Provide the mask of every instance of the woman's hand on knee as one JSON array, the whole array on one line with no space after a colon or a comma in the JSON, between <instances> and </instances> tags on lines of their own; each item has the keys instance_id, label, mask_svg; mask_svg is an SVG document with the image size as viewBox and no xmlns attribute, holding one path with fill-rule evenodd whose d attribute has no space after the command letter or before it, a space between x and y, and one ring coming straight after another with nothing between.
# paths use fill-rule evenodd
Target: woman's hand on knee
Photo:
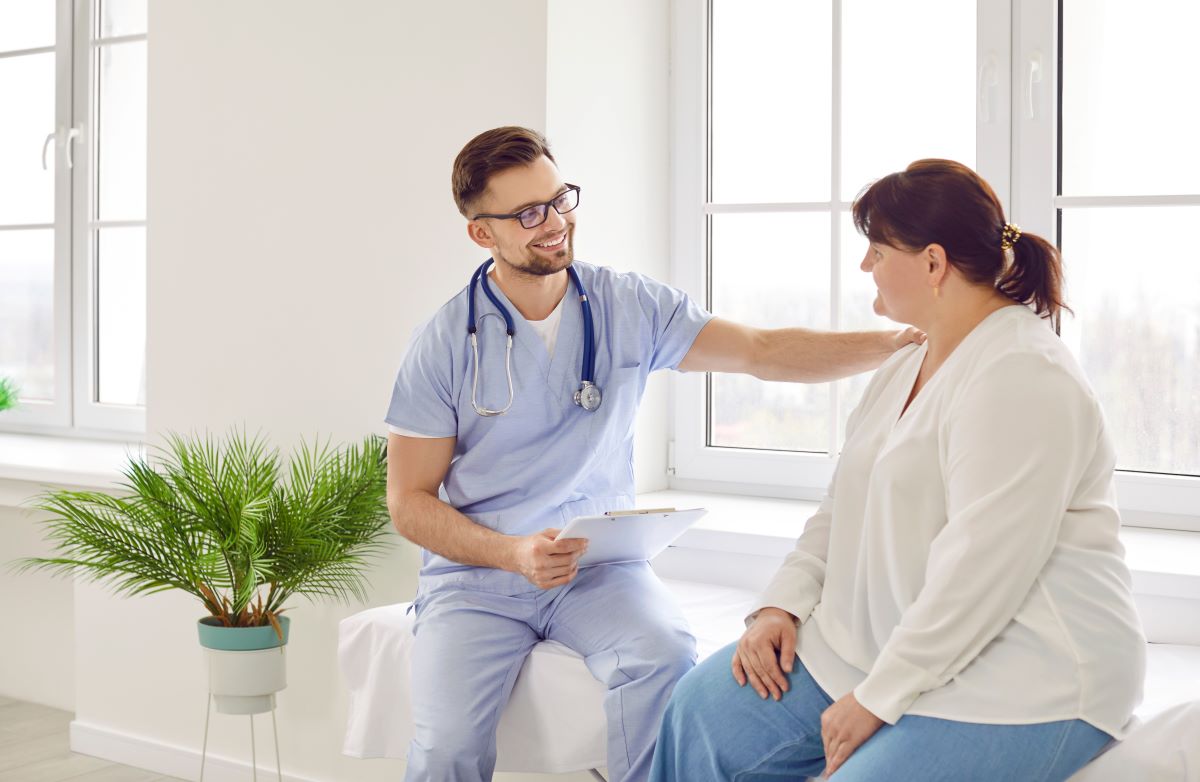
<instances>
[{"instance_id":1,"label":"woman's hand on knee","mask_svg":"<svg viewBox=\"0 0 1200 782\"><path fill-rule=\"evenodd\" d=\"M732 657L732 673L739 686L744 686L748 681L761 698L773 697L778 702L789 687L787 674L791 672L795 655L796 631L797 624L795 616L781 609L768 607L760 610L752 623L742 636Z\"/></svg>"},{"instance_id":2,"label":"woman's hand on knee","mask_svg":"<svg viewBox=\"0 0 1200 782\"><path fill-rule=\"evenodd\" d=\"M859 703L851 691L825 710L821 716L822 736L826 761L826 774L830 776L865 742L883 726L883 721Z\"/></svg>"}]
</instances>

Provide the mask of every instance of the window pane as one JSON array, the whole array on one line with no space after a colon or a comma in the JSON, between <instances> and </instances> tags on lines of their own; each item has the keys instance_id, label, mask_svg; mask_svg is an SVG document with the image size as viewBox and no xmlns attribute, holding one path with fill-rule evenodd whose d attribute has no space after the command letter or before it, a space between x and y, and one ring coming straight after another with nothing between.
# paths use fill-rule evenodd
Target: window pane
<instances>
[{"instance_id":1,"label":"window pane","mask_svg":"<svg viewBox=\"0 0 1200 782\"><path fill-rule=\"evenodd\" d=\"M1069 196L1177 194L1200 193L1200 145L1195 142L1200 119L1200 102L1196 98L1196 86L1200 81L1200 61L1195 40L1200 24L1200 4L1193 0L1148 0L1134 4L1125 0L1066 0L1063 7L1062 96L1062 193Z\"/></svg>"},{"instance_id":2,"label":"window pane","mask_svg":"<svg viewBox=\"0 0 1200 782\"><path fill-rule=\"evenodd\" d=\"M0 0L0 52L54 46L56 41L55 26L56 0Z\"/></svg>"},{"instance_id":3,"label":"window pane","mask_svg":"<svg viewBox=\"0 0 1200 782\"><path fill-rule=\"evenodd\" d=\"M717 202L779 202L824 201L830 200L831 68L831 3L782 0L712 0L711 165L712 199Z\"/></svg>"},{"instance_id":4,"label":"window pane","mask_svg":"<svg viewBox=\"0 0 1200 782\"><path fill-rule=\"evenodd\" d=\"M959 0L843 0L842 175L842 199L850 202L867 183L903 168L916 159L930 157L954 159L974 168L976 164L976 3Z\"/></svg>"},{"instance_id":5,"label":"window pane","mask_svg":"<svg viewBox=\"0 0 1200 782\"><path fill-rule=\"evenodd\" d=\"M712 311L721 317L761 327L801 326L826 329L830 326L829 291L829 214L818 213L793 214L721 214L712 216ZM748 376L719 373L712 375L711 420L711 445L718 446L826 452L828 448L830 388L827 384L812 385L761 381Z\"/></svg>"},{"instance_id":6,"label":"window pane","mask_svg":"<svg viewBox=\"0 0 1200 782\"><path fill-rule=\"evenodd\" d=\"M842 295L839 330L856 331L900 329L900 325L889 319L874 313L873 305L877 291L872 275L861 270L860 265L868 246L868 240L859 233L854 226L851 213L842 213L840 222L842 258L840 287ZM839 428L839 447L844 443L847 418L857 404L874 373L869 372L852 376L836 383L837 388Z\"/></svg>"},{"instance_id":7,"label":"window pane","mask_svg":"<svg viewBox=\"0 0 1200 782\"><path fill-rule=\"evenodd\" d=\"M98 139L99 143L98 178L98 213L101 220L136 220L145 218L146 182L146 41L99 46Z\"/></svg>"},{"instance_id":8,"label":"window pane","mask_svg":"<svg viewBox=\"0 0 1200 782\"><path fill-rule=\"evenodd\" d=\"M1200 474L1200 253L1192 235L1200 220L1200 207L1079 208L1062 211L1062 238L1068 301L1078 316L1063 318L1064 338L1075 345L1082 364L1101 401L1117 450L1117 467L1129 470Z\"/></svg>"},{"instance_id":9,"label":"window pane","mask_svg":"<svg viewBox=\"0 0 1200 782\"><path fill-rule=\"evenodd\" d=\"M55 130L55 55L51 53L0 58L0 184L0 225L50 223L54 222L54 147L47 151L48 170L42 170L40 155L45 136Z\"/></svg>"},{"instance_id":10,"label":"window pane","mask_svg":"<svg viewBox=\"0 0 1200 782\"><path fill-rule=\"evenodd\" d=\"M139 405L145 402L145 337L146 333L145 258L145 229L140 227L100 228L97 238L98 336L99 402L109 404Z\"/></svg>"},{"instance_id":11,"label":"window pane","mask_svg":"<svg viewBox=\"0 0 1200 782\"><path fill-rule=\"evenodd\" d=\"M54 238L52 229L0 231L0 375L15 380L22 400L52 400L54 390Z\"/></svg>"},{"instance_id":12,"label":"window pane","mask_svg":"<svg viewBox=\"0 0 1200 782\"><path fill-rule=\"evenodd\" d=\"M107 37L139 34L147 33L147 0L100 0L101 7L100 18L100 35L103 39Z\"/></svg>"}]
</instances>

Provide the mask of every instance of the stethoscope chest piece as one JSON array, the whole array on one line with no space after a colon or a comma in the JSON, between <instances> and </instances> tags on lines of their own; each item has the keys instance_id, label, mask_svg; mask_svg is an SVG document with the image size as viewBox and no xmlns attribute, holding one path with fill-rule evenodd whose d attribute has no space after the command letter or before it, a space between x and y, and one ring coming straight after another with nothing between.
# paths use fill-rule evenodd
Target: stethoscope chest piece
<instances>
[{"instance_id":1,"label":"stethoscope chest piece","mask_svg":"<svg viewBox=\"0 0 1200 782\"><path fill-rule=\"evenodd\" d=\"M574 403L588 412L594 412L601 406L602 400L602 393L599 387L590 382L584 381L580 389L574 393Z\"/></svg>"}]
</instances>

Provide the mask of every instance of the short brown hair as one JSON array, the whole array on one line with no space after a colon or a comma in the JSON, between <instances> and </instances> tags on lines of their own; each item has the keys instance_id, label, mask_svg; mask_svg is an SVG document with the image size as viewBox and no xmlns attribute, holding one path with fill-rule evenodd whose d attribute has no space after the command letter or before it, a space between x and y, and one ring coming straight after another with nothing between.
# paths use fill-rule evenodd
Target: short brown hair
<instances>
[{"instance_id":1,"label":"short brown hair","mask_svg":"<svg viewBox=\"0 0 1200 782\"><path fill-rule=\"evenodd\" d=\"M1058 249L1043 238L1026 232L1012 246L1012 264L1007 263L1002 244L1007 221L1000 201L988 183L974 171L959 162L937 159L925 159L912 162L905 171L887 175L861 192L852 207L856 228L871 241L908 251L919 251L933 243L942 245L950 262L972 283L991 285L1014 301L1029 305L1040 315L1050 319L1058 332L1062 310L1070 311L1063 301L1063 269Z\"/></svg>"},{"instance_id":2,"label":"short brown hair","mask_svg":"<svg viewBox=\"0 0 1200 782\"><path fill-rule=\"evenodd\" d=\"M529 164L543 156L554 162L554 158L544 137L534 130L516 126L505 126L486 131L478 135L466 144L455 159L452 172L452 189L455 202L461 214L468 218L473 205L484 193L492 176L510 168Z\"/></svg>"}]
</instances>

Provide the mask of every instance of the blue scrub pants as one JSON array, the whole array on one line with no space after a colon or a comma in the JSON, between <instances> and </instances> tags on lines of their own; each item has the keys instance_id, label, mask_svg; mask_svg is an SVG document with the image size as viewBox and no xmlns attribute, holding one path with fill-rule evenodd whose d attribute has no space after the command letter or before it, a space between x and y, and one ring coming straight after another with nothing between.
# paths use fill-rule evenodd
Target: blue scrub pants
<instances>
[{"instance_id":1,"label":"blue scrub pants","mask_svg":"<svg viewBox=\"0 0 1200 782\"><path fill-rule=\"evenodd\" d=\"M787 691L779 702L761 699L751 686L739 687L730 672L734 643L704 661L680 681L666 713L653 762L651 781L697 782L799 779L821 775L825 766L819 716L834 702L813 680L799 659L795 660ZM1015 725L975 724L906 714L893 726L885 725L858 748L830 779L834 782L964 782L1006 780L1033 782L1065 780L1099 753L1112 737L1081 720Z\"/></svg>"},{"instance_id":2,"label":"blue scrub pants","mask_svg":"<svg viewBox=\"0 0 1200 782\"><path fill-rule=\"evenodd\" d=\"M642 782L647 777L660 722L674 686L696 663L695 641L673 598L646 562L583 568L571 583L547 591L534 588L517 595L491 593L476 587L441 587L424 594L418 599L412 662L412 702L415 731L408 755L406 780L467 782L490 779L495 765L497 723L525 657L540 639L556 640L581 654L593 676L608 688L605 703L609 778L615 782Z\"/></svg>"}]
</instances>

